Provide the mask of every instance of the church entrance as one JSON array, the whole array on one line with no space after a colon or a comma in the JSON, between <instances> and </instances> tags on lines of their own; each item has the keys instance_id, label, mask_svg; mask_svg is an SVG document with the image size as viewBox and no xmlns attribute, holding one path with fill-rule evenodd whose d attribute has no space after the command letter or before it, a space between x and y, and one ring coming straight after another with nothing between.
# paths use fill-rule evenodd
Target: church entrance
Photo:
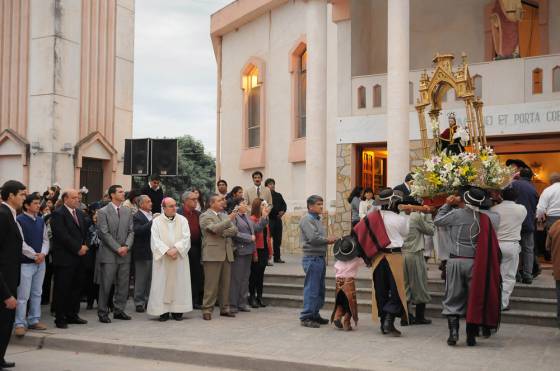
<instances>
[{"instance_id":1,"label":"church entrance","mask_svg":"<svg viewBox=\"0 0 560 371\"><path fill-rule=\"evenodd\" d=\"M80 187L85 186L89 191L86 198L87 203L95 202L102 199L103 193L103 160L84 157L82 160L82 167L80 170Z\"/></svg>"},{"instance_id":2,"label":"church entrance","mask_svg":"<svg viewBox=\"0 0 560 371\"><path fill-rule=\"evenodd\" d=\"M387 187L387 156L386 143L381 144L362 144L356 145L356 157L357 161L356 172L356 184L366 188L371 187L377 195L382 188Z\"/></svg>"}]
</instances>

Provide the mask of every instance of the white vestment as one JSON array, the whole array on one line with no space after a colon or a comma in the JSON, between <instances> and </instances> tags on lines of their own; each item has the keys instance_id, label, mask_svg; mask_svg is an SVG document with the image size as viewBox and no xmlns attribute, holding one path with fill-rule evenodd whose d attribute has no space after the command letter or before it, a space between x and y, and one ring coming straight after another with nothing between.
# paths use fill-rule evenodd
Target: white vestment
<instances>
[{"instance_id":1,"label":"white vestment","mask_svg":"<svg viewBox=\"0 0 560 371\"><path fill-rule=\"evenodd\" d=\"M191 285L188 253L190 246L190 231L187 219L180 215L176 215L174 220L170 220L163 214L153 219L151 230L151 248L153 255L152 276L150 294L147 309L147 313L151 315L161 315L165 313L182 313L192 311ZM174 260L165 253L174 246L178 251L177 258Z\"/></svg>"}]
</instances>

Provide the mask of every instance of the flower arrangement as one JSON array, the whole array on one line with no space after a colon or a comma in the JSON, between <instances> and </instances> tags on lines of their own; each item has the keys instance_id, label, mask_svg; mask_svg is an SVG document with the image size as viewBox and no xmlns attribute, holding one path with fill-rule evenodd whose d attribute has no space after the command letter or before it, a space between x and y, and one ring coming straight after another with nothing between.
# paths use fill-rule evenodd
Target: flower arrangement
<instances>
[{"instance_id":1,"label":"flower arrangement","mask_svg":"<svg viewBox=\"0 0 560 371\"><path fill-rule=\"evenodd\" d=\"M440 153L425 160L423 166L419 167L414 170L414 181L411 189L413 195L417 196L430 198L454 193L461 188L471 186L476 186L487 189L497 189L501 188L507 184L511 178L513 171L500 163L498 158L490 147L482 149L479 153L464 152L457 154L452 154Z\"/></svg>"}]
</instances>

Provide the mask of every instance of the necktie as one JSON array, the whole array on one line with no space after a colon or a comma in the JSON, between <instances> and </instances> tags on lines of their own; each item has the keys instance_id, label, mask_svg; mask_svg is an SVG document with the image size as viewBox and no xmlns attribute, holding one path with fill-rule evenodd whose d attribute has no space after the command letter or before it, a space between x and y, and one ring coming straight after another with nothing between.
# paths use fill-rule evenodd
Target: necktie
<instances>
[{"instance_id":1,"label":"necktie","mask_svg":"<svg viewBox=\"0 0 560 371\"><path fill-rule=\"evenodd\" d=\"M260 198L260 188L261 187L257 186L257 197Z\"/></svg>"},{"instance_id":2,"label":"necktie","mask_svg":"<svg viewBox=\"0 0 560 371\"><path fill-rule=\"evenodd\" d=\"M117 207L116 209L118 218L120 218L120 207Z\"/></svg>"},{"instance_id":3,"label":"necktie","mask_svg":"<svg viewBox=\"0 0 560 371\"><path fill-rule=\"evenodd\" d=\"M79 226L79 222L77 216L76 211L74 208L72 211L72 216L74 220L74 222L77 223L75 224Z\"/></svg>"}]
</instances>

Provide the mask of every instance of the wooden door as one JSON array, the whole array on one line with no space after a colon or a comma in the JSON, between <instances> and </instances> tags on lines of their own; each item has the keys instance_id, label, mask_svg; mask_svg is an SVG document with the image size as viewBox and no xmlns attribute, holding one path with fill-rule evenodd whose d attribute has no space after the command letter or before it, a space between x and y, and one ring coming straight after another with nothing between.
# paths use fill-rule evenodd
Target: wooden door
<instances>
[{"instance_id":1,"label":"wooden door","mask_svg":"<svg viewBox=\"0 0 560 371\"><path fill-rule=\"evenodd\" d=\"M96 201L101 200L103 193L103 160L87 158L82 158L82 167L80 171L80 187L85 186L89 191L86 198L87 203L95 202Z\"/></svg>"},{"instance_id":2,"label":"wooden door","mask_svg":"<svg viewBox=\"0 0 560 371\"><path fill-rule=\"evenodd\" d=\"M374 187L374 162L375 156L373 151L368 151L364 150L362 153L362 164L361 168L362 168L361 174L362 184L362 188Z\"/></svg>"}]
</instances>

